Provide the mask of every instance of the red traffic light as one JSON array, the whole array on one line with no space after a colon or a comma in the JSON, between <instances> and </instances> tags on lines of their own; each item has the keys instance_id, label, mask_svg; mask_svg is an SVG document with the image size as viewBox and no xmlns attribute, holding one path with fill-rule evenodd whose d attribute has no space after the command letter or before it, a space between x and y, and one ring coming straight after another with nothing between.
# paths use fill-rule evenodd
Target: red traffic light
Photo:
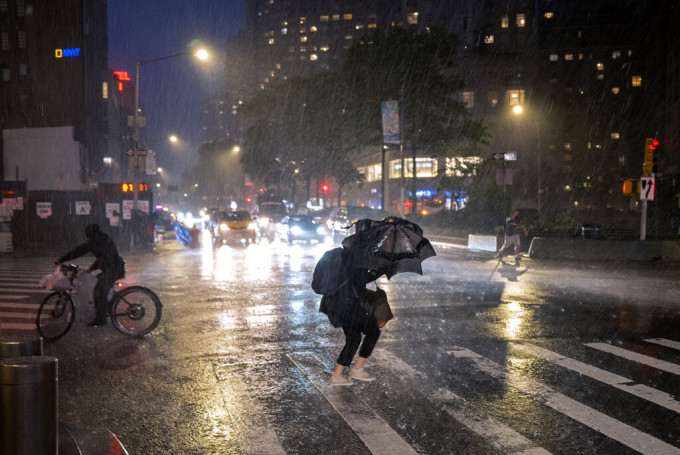
<instances>
[{"instance_id":1,"label":"red traffic light","mask_svg":"<svg viewBox=\"0 0 680 455\"><path fill-rule=\"evenodd\" d=\"M328 193L330 190L330 185L328 183L324 183L321 185L321 189L323 193Z\"/></svg>"},{"instance_id":2,"label":"red traffic light","mask_svg":"<svg viewBox=\"0 0 680 455\"><path fill-rule=\"evenodd\" d=\"M659 145L659 141L655 139L654 140L648 141L647 147L652 150L655 150Z\"/></svg>"}]
</instances>

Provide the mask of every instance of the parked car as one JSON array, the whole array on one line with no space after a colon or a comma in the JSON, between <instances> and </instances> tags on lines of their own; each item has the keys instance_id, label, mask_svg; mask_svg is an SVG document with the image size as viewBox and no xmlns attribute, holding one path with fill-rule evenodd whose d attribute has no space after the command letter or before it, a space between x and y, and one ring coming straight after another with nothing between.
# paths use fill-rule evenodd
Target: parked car
<instances>
[{"instance_id":1,"label":"parked car","mask_svg":"<svg viewBox=\"0 0 680 455\"><path fill-rule=\"evenodd\" d=\"M216 244L234 242L254 243L257 239L257 230L249 211L245 209L227 209L218 211L217 220L213 227L213 238Z\"/></svg>"},{"instance_id":2,"label":"parked car","mask_svg":"<svg viewBox=\"0 0 680 455\"><path fill-rule=\"evenodd\" d=\"M278 225L278 231L280 239L289 243L296 241L305 241L311 243L315 241L320 243L324 242L329 237L326 228L321 224L314 220L311 216L303 215L285 216Z\"/></svg>"},{"instance_id":3,"label":"parked car","mask_svg":"<svg viewBox=\"0 0 680 455\"><path fill-rule=\"evenodd\" d=\"M366 218L376 220L381 220L389 215L386 212L360 206L340 206L332 208L327 223L328 228L332 235L350 235L353 231L352 223L360 219Z\"/></svg>"}]
</instances>

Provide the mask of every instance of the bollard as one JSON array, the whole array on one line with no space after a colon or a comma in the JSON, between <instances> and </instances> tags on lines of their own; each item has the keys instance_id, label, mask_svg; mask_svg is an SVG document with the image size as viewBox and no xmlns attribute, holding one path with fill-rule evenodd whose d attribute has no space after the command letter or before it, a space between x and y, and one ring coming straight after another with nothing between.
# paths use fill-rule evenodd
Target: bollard
<instances>
[{"instance_id":1,"label":"bollard","mask_svg":"<svg viewBox=\"0 0 680 455\"><path fill-rule=\"evenodd\" d=\"M43 340L40 336L22 335L7 335L5 336L0 336L0 358L31 356L39 356L43 355Z\"/></svg>"},{"instance_id":2,"label":"bollard","mask_svg":"<svg viewBox=\"0 0 680 455\"><path fill-rule=\"evenodd\" d=\"M4 455L58 455L58 395L57 358L46 356L25 356L23 357L0 358L0 453Z\"/></svg>"}]
</instances>

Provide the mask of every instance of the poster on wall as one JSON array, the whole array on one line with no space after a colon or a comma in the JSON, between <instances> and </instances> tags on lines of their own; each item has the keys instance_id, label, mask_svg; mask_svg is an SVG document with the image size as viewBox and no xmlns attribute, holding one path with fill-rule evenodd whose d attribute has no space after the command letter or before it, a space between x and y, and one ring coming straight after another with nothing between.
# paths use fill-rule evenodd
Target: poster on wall
<instances>
[{"instance_id":1,"label":"poster on wall","mask_svg":"<svg viewBox=\"0 0 680 455\"><path fill-rule=\"evenodd\" d=\"M120 216L120 207L118 203L106 203L106 218L110 218L109 219L113 216L113 211L117 212L118 216Z\"/></svg>"},{"instance_id":2,"label":"poster on wall","mask_svg":"<svg viewBox=\"0 0 680 455\"><path fill-rule=\"evenodd\" d=\"M52 215L51 202L36 202L36 208L37 216L41 218L42 219L44 219L51 216Z\"/></svg>"},{"instance_id":3,"label":"poster on wall","mask_svg":"<svg viewBox=\"0 0 680 455\"><path fill-rule=\"evenodd\" d=\"M90 201L76 201L75 204L75 209L76 215L90 215L91 211Z\"/></svg>"},{"instance_id":4,"label":"poster on wall","mask_svg":"<svg viewBox=\"0 0 680 455\"><path fill-rule=\"evenodd\" d=\"M134 200L123 200L123 220L130 220L132 211L134 204ZM149 212L149 200L137 200L137 209L148 214Z\"/></svg>"}]
</instances>

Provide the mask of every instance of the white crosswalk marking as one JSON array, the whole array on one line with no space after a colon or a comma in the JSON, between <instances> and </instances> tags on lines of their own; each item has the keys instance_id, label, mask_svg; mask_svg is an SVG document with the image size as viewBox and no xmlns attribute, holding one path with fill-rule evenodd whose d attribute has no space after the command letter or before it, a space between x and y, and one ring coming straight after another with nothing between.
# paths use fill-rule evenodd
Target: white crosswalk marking
<instances>
[{"instance_id":1,"label":"white crosswalk marking","mask_svg":"<svg viewBox=\"0 0 680 455\"><path fill-rule=\"evenodd\" d=\"M465 400L449 390L429 385L426 376L386 350L376 349L371 358L379 362L389 365L399 373L396 377L407 377L409 381L418 381L421 392L458 421L472 431L488 440L493 446L509 454L540 455L546 455L551 453L542 448L534 446L533 442L518 433L498 420L464 409Z\"/></svg>"},{"instance_id":2,"label":"white crosswalk marking","mask_svg":"<svg viewBox=\"0 0 680 455\"><path fill-rule=\"evenodd\" d=\"M0 323L2 330L34 331L36 327L35 319L39 305L45 296L53 291L39 287L39 279L48 274L54 272L55 267L43 260L27 261L22 261L20 265L12 263L0 263Z\"/></svg>"},{"instance_id":3,"label":"white crosswalk marking","mask_svg":"<svg viewBox=\"0 0 680 455\"><path fill-rule=\"evenodd\" d=\"M569 417L627 446L644 454L664 455L680 453L680 449L651 436L576 401L540 383L508 370L501 365L483 357L475 352L462 347L453 346L443 351L457 358L469 359L475 368L505 382L506 386L515 388Z\"/></svg>"},{"instance_id":4,"label":"white crosswalk marking","mask_svg":"<svg viewBox=\"0 0 680 455\"><path fill-rule=\"evenodd\" d=\"M671 410L680 413L680 403L672 396L666 393L641 384L633 384L632 380L606 371L531 344L512 343L513 348L532 355L539 357L576 372L612 386L618 389L654 403Z\"/></svg>"},{"instance_id":5,"label":"white crosswalk marking","mask_svg":"<svg viewBox=\"0 0 680 455\"><path fill-rule=\"evenodd\" d=\"M326 378L321 376L322 365L314 355L297 353L288 357L297 367L318 389L355 432L374 455L392 455L397 454L404 455L414 454L418 453L358 396L346 387L334 387L326 385Z\"/></svg>"},{"instance_id":6,"label":"white crosswalk marking","mask_svg":"<svg viewBox=\"0 0 680 455\"><path fill-rule=\"evenodd\" d=\"M647 342L652 343L671 348L676 350L680 350L680 342L675 341L661 338L653 338L651 339L646 339L643 341Z\"/></svg>"},{"instance_id":7,"label":"white crosswalk marking","mask_svg":"<svg viewBox=\"0 0 680 455\"><path fill-rule=\"evenodd\" d=\"M605 343L586 343L585 345L595 349L615 355L622 358L653 367L654 368L671 373L676 375L680 375L680 366L672 363L641 354L633 352Z\"/></svg>"}]
</instances>

